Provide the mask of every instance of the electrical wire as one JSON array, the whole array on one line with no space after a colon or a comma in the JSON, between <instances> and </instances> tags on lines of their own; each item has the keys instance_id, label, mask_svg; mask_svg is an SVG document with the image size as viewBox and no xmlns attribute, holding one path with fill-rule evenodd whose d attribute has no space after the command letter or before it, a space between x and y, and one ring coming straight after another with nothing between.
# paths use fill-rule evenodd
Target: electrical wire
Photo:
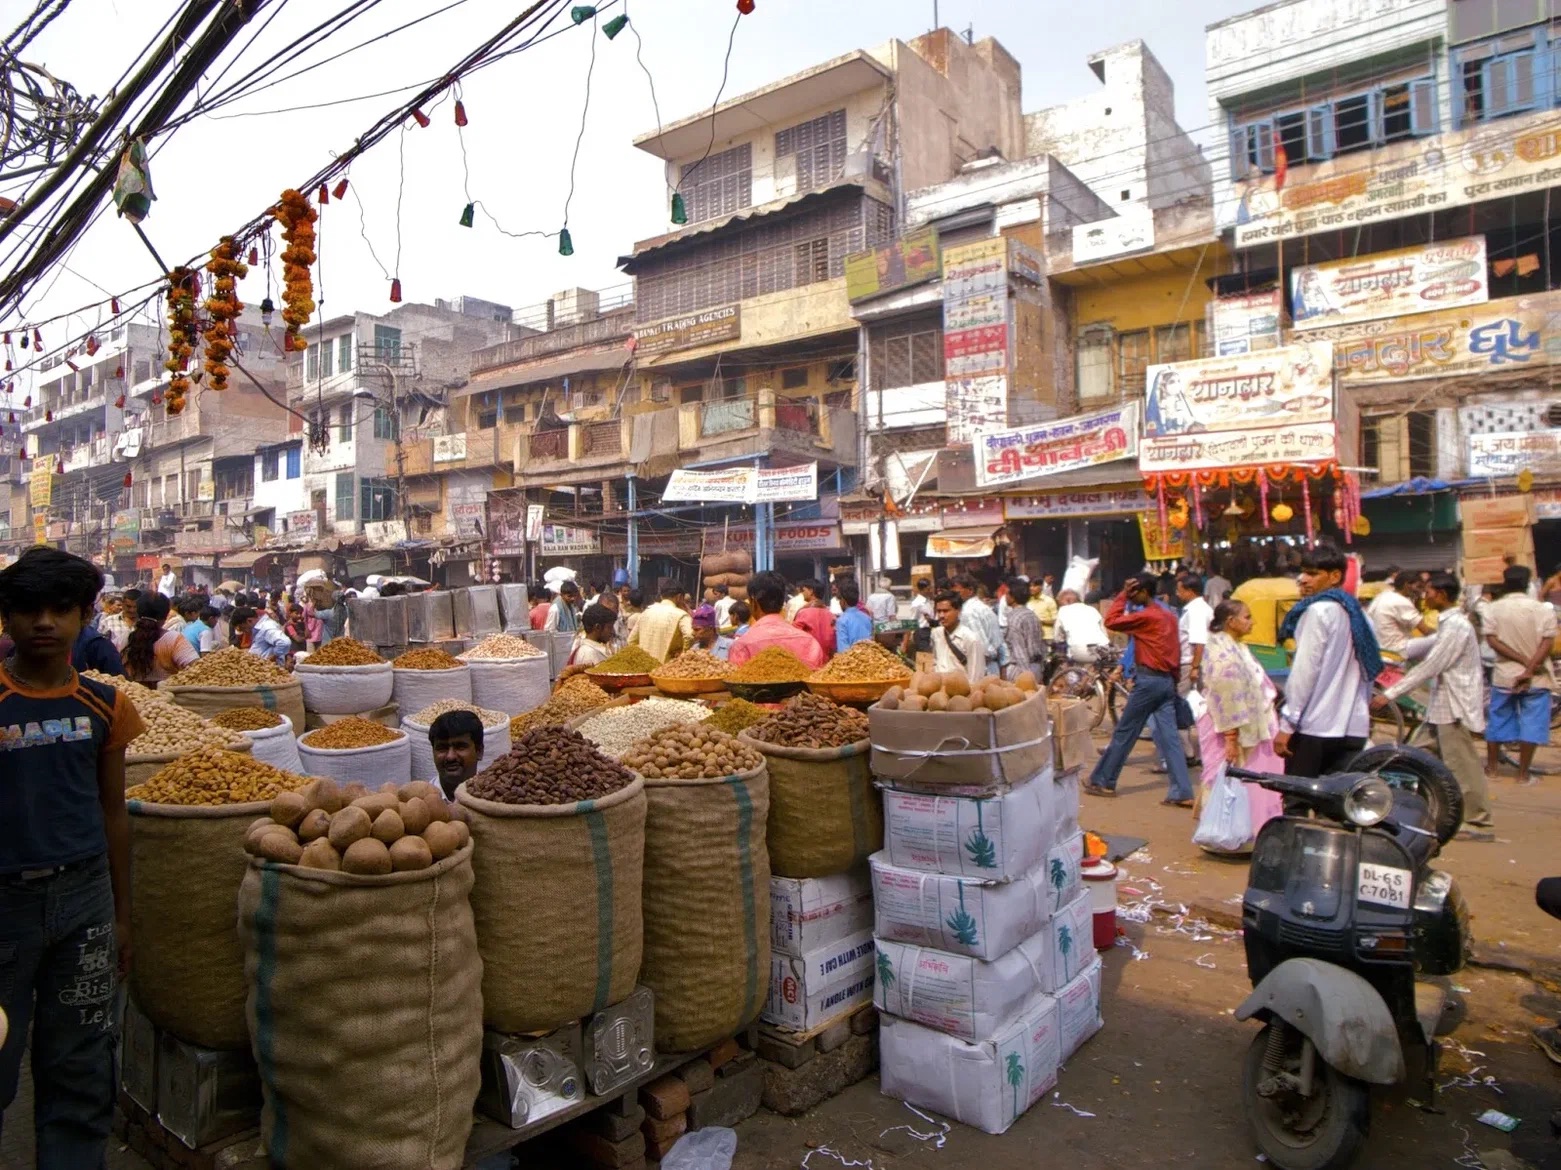
<instances>
[{"instance_id":1,"label":"electrical wire","mask_svg":"<svg viewBox=\"0 0 1561 1170\"><path fill-rule=\"evenodd\" d=\"M717 129L715 116L729 78L730 66L737 28L745 15L740 11L732 24L724 57L721 81L710 108L711 134L705 152L695 164L680 169L679 179L674 189L681 192L684 180L695 176L700 167L708 160L716 140Z\"/></svg>"},{"instance_id":2,"label":"electrical wire","mask_svg":"<svg viewBox=\"0 0 1561 1170\"><path fill-rule=\"evenodd\" d=\"M590 105L592 77L596 60L597 38L596 18L593 14L590 41L590 56L586 75L580 127L577 137L571 162L569 190L565 201L563 215L563 225L567 229L570 209L575 191L577 171L580 151L587 126Z\"/></svg>"}]
</instances>

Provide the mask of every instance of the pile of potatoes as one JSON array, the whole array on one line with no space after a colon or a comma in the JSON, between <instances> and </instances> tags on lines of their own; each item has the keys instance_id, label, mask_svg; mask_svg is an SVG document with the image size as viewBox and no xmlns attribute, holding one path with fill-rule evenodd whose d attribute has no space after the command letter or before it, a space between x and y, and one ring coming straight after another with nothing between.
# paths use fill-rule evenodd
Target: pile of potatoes
<instances>
[{"instance_id":1,"label":"pile of potatoes","mask_svg":"<svg viewBox=\"0 0 1561 1170\"><path fill-rule=\"evenodd\" d=\"M342 785L323 777L296 792L285 792L273 798L269 816L254 822L246 832L245 850L253 856L285 864L365 875L378 875L425 869L459 850L471 839L464 809L446 801L437 786L420 780L398 787L390 783L372 794L359 784Z\"/></svg>"},{"instance_id":2,"label":"pile of potatoes","mask_svg":"<svg viewBox=\"0 0 1561 1170\"><path fill-rule=\"evenodd\" d=\"M996 712L1017 705L1030 697L1039 688L1033 672L1023 672L1011 683L994 676L985 677L972 686L963 671L945 672L916 672L905 686L890 688L876 705L877 709L955 713Z\"/></svg>"}]
</instances>

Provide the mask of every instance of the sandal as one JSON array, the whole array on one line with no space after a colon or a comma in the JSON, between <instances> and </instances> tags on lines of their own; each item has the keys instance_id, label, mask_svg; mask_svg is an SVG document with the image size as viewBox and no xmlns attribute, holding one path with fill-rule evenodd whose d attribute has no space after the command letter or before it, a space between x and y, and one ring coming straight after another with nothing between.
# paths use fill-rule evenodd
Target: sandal
<instances>
[{"instance_id":1,"label":"sandal","mask_svg":"<svg viewBox=\"0 0 1561 1170\"><path fill-rule=\"evenodd\" d=\"M1083 785L1083 792L1089 795L1114 798L1118 795L1115 789L1089 783Z\"/></svg>"},{"instance_id":2,"label":"sandal","mask_svg":"<svg viewBox=\"0 0 1561 1170\"><path fill-rule=\"evenodd\" d=\"M1163 806L1191 809L1194 807L1194 801L1190 799L1184 800L1179 800L1168 798L1160 802Z\"/></svg>"}]
</instances>

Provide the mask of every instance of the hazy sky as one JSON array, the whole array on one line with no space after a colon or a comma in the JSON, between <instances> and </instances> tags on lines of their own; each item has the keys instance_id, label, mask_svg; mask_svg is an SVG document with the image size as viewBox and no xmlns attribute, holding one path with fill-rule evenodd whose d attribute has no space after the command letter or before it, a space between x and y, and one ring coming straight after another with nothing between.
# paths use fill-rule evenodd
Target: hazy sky
<instances>
[{"instance_id":1,"label":"hazy sky","mask_svg":"<svg viewBox=\"0 0 1561 1170\"><path fill-rule=\"evenodd\" d=\"M613 264L635 241L669 229L661 162L631 147L631 138L656 126L647 78L635 61L636 41L627 31L611 42L598 35L590 102L568 218L576 254L561 258L552 239L506 239L480 212L473 230L457 225L468 196L451 104L430 111L432 126L392 136L352 168L354 198L325 207L319 231L325 314L388 308L389 271L399 273L407 302L468 294L524 308L567 286L604 287L626 280ZM404 97L396 95L305 109L430 80L509 20L523 6L512 0L459 0L449 12L308 74L255 94L158 142L152 169L158 200L143 227L168 263L190 258L273 203L282 188L302 181ZM563 220L591 53L588 24L481 71L463 86L471 193L509 232L557 231ZM1084 6L1073 0L938 0L943 25L998 38L1023 66L1025 111L1077 98L1099 86L1084 60L1094 51L1137 37L1146 41L1176 82L1178 119L1203 142L1208 117L1203 78L1204 25L1257 6L1257 0L1125 0ZM934 0L757 0L757 10L738 24L724 97L731 97L843 52L925 32L932 25ZM734 0L628 0L664 121L709 108L719 86ZM88 93L101 93L183 0L78 0L23 54ZM104 296L157 277L156 267L130 229L109 210L25 304L30 320L51 316ZM449 0L385 0L307 61L350 47L445 4ZM343 4L291 0L230 75L230 79ZM253 273L239 293L250 304L265 296L264 277ZM23 0L8 0L6 26Z\"/></svg>"}]
</instances>

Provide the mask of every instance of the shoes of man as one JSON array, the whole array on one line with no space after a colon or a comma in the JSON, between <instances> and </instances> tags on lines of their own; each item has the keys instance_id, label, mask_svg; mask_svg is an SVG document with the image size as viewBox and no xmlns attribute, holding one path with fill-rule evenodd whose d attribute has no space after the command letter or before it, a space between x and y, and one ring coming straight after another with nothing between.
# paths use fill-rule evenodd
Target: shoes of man
<instances>
[{"instance_id":1,"label":"shoes of man","mask_svg":"<svg viewBox=\"0 0 1561 1170\"><path fill-rule=\"evenodd\" d=\"M1084 794L1095 796L1113 798L1118 795L1115 789L1090 783L1086 783L1083 787Z\"/></svg>"},{"instance_id":2,"label":"shoes of man","mask_svg":"<svg viewBox=\"0 0 1561 1170\"><path fill-rule=\"evenodd\" d=\"M1533 1029L1531 1034L1536 1042L1550 1059L1557 1064L1561 1064L1561 1028L1552 1027L1541 1027Z\"/></svg>"},{"instance_id":3,"label":"shoes of man","mask_svg":"<svg viewBox=\"0 0 1561 1170\"><path fill-rule=\"evenodd\" d=\"M1160 803L1165 806L1190 809L1194 807L1194 801L1190 799L1180 800L1167 798Z\"/></svg>"}]
</instances>

